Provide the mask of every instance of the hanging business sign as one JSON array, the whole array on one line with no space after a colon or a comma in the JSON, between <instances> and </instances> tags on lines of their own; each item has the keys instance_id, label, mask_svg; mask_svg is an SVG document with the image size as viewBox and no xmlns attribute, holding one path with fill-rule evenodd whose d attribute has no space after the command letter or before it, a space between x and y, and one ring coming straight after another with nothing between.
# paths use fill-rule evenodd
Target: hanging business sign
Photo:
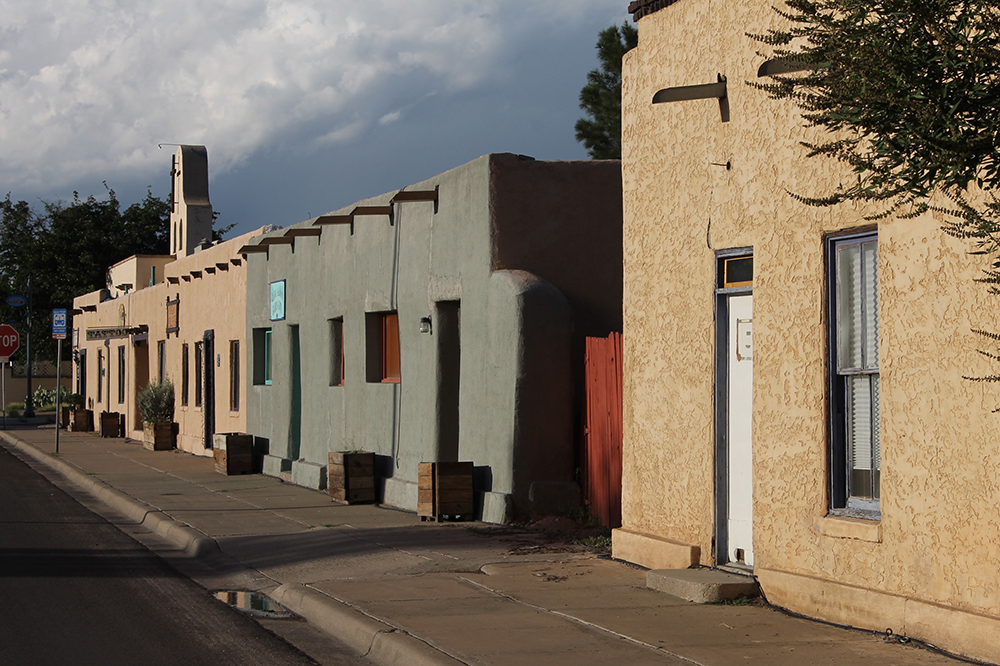
<instances>
[{"instance_id":1,"label":"hanging business sign","mask_svg":"<svg viewBox=\"0 0 1000 666\"><path fill-rule=\"evenodd\" d=\"M27 304L27 300L25 297L18 295L10 295L5 300L6 304L12 307L19 307L23 306Z\"/></svg>"}]
</instances>

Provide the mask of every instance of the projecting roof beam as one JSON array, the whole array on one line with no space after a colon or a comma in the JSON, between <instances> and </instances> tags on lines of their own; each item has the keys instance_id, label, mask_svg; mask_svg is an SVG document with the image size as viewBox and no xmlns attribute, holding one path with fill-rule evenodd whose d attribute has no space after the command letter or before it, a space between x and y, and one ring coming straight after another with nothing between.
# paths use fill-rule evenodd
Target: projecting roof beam
<instances>
[{"instance_id":1,"label":"projecting roof beam","mask_svg":"<svg viewBox=\"0 0 1000 666\"><path fill-rule=\"evenodd\" d=\"M395 194L390 201L390 204L401 202L412 202L419 201L438 202L439 187L437 185L434 190L400 191Z\"/></svg>"},{"instance_id":2,"label":"projecting roof beam","mask_svg":"<svg viewBox=\"0 0 1000 666\"><path fill-rule=\"evenodd\" d=\"M349 215L324 215L317 218L313 223L314 226L330 225L353 224L353 215L347 214Z\"/></svg>"},{"instance_id":3,"label":"projecting roof beam","mask_svg":"<svg viewBox=\"0 0 1000 666\"><path fill-rule=\"evenodd\" d=\"M811 70L816 69L815 65L795 61L779 59L771 59L763 63L759 68L757 74L758 77L772 76Z\"/></svg>"},{"instance_id":4,"label":"projecting roof beam","mask_svg":"<svg viewBox=\"0 0 1000 666\"><path fill-rule=\"evenodd\" d=\"M272 236L263 238L258 245L271 245L294 244L294 237L286 236Z\"/></svg>"},{"instance_id":5,"label":"projecting roof beam","mask_svg":"<svg viewBox=\"0 0 1000 666\"><path fill-rule=\"evenodd\" d=\"M317 237L321 235L323 229L317 228L292 228L287 230L284 236L293 238L298 237Z\"/></svg>"},{"instance_id":6,"label":"projecting roof beam","mask_svg":"<svg viewBox=\"0 0 1000 666\"><path fill-rule=\"evenodd\" d=\"M718 99L719 103L722 122L728 122L730 118L727 92L726 77L719 73L717 83L674 87L662 89L655 93L652 100L653 104L677 102L704 99Z\"/></svg>"},{"instance_id":7,"label":"projecting roof beam","mask_svg":"<svg viewBox=\"0 0 1000 666\"><path fill-rule=\"evenodd\" d=\"M262 244L255 244L253 245L245 245L239 249L238 253L244 256L251 253L268 253L268 245Z\"/></svg>"}]
</instances>

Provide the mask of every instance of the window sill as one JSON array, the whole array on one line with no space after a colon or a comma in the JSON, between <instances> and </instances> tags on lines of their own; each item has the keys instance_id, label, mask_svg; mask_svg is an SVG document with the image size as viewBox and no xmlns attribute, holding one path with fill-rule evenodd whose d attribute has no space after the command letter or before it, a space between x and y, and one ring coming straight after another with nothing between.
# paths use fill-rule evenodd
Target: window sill
<instances>
[{"instance_id":1,"label":"window sill","mask_svg":"<svg viewBox=\"0 0 1000 666\"><path fill-rule=\"evenodd\" d=\"M875 543L882 543L881 521L877 520L871 520L833 515L828 515L816 520L815 529L819 533L827 537L860 540Z\"/></svg>"}]
</instances>

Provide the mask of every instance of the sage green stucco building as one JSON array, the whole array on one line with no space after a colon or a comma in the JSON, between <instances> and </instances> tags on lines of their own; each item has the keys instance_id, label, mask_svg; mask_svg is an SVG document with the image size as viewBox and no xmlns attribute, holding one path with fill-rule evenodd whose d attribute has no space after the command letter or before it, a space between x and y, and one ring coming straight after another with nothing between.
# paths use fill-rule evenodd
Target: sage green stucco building
<instances>
[{"instance_id":1,"label":"sage green stucco building","mask_svg":"<svg viewBox=\"0 0 1000 666\"><path fill-rule=\"evenodd\" d=\"M267 450L263 471L309 487L323 488L329 451L366 450L377 453L380 498L387 504L414 510L417 502L417 465L423 461L474 461L478 512L488 521L568 509L579 501L575 444L579 430L576 398L584 335L604 335L621 327L621 175L618 161L542 162L513 154L493 154L419 183L261 237L245 249L248 265L247 339L248 361L247 428Z\"/></svg>"}]
</instances>

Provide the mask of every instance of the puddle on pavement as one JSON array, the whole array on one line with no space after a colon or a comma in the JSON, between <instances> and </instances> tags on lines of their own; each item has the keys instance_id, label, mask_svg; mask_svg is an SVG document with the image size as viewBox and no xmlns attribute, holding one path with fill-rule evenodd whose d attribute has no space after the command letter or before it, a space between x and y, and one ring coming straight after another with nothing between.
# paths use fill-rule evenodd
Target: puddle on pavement
<instances>
[{"instance_id":1,"label":"puddle on pavement","mask_svg":"<svg viewBox=\"0 0 1000 666\"><path fill-rule=\"evenodd\" d=\"M243 591L220 591L213 594L215 598L245 613L258 617L277 619L291 618L295 615L262 593Z\"/></svg>"}]
</instances>

